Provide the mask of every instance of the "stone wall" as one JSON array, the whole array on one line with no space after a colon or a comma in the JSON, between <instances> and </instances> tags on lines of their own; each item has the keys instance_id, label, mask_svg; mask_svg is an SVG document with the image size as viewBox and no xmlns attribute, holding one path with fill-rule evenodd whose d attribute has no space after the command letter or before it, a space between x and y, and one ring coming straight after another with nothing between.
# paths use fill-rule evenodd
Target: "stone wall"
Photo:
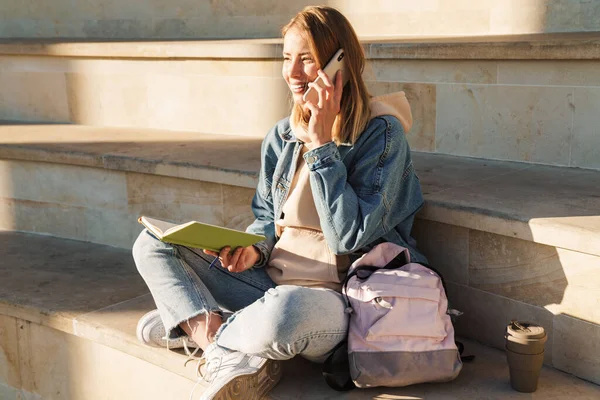
<instances>
[{"instance_id":1,"label":"stone wall","mask_svg":"<svg viewBox=\"0 0 600 400\"><path fill-rule=\"evenodd\" d=\"M112 38L142 39L149 38L184 38L279 37L279 28L304 6L316 2L303 0L247 0L42 0L3 0L0 4L0 37L8 38L21 37ZM519 34L523 33L600 31L600 2L591 0L507 0L500 2L493 0L380 0L374 1L352 0L323 0L322 3L336 7L346 14L361 36L430 36Z\"/></svg>"},{"instance_id":2,"label":"stone wall","mask_svg":"<svg viewBox=\"0 0 600 400\"><path fill-rule=\"evenodd\" d=\"M565 166L600 169L600 113L600 60L433 60L371 59L364 76L373 95L404 89L412 105L415 124L408 137L413 150L483 158L519 161ZM274 123L289 112L287 89L281 77L279 60L173 60L167 61L0 56L0 119L11 120L76 123L85 125L164 129L262 137Z\"/></svg>"}]
</instances>

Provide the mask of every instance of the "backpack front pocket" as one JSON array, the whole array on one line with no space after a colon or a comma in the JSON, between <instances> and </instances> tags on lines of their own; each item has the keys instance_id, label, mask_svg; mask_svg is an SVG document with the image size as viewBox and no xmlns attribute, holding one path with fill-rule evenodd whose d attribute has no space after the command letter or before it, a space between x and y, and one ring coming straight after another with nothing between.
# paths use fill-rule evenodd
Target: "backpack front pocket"
<instances>
[{"instance_id":1,"label":"backpack front pocket","mask_svg":"<svg viewBox=\"0 0 600 400\"><path fill-rule=\"evenodd\" d=\"M390 285L378 284L376 290L370 289L368 284L361 285L360 313L361 319L369 317L369 321L363 320L361 325L368 327L365 337L366 341L377 341L389 339L399 336L421 338L428 338L440 341L444 339L446 335L444 322L439 316L439 310L441 294L438 288L397 285L397 284Z\"/></svg>"}]
</instances>

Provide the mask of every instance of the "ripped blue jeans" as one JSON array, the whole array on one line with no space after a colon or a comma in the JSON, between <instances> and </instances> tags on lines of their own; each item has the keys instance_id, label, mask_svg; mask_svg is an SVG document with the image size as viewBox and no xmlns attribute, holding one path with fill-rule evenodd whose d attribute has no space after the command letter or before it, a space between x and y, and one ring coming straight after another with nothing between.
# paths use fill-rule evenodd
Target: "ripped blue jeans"
<instances>
[{"instance_id":1,"label":"ripped blue jeans","mask_svg":"<svg viewBox=\"0 0 600 400\"><path fill-rule=\"evenodd\" d=\"M219 266L208 269L213 257L205 254L200 250L162 243L145 229L134 243L133 255L138 270L148 286L153 297L167 332L171 331L181 323L201 314L213 313L234 312L223 324L217 333L215 339L218 345L225 348L277 360L284 360L300 355L312 361L322 362L338 343L346 338L349 314L344 313L345 305L342 295L332 290L286 285L277 286L263 268L255 268L239 273L232 273Z\"/></svg>"}]
</instances>

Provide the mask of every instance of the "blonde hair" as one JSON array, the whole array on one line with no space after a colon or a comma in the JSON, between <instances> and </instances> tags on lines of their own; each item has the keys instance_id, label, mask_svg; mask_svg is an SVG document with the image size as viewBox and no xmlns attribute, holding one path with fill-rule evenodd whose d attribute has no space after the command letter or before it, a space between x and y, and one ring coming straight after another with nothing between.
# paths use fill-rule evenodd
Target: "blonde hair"
<instances>
[{"instance_id":1,"label":"blonde hair","mask_svg":"<svg viewBox=\"0 0 600 400\"><path fill-rule=\"evenodd\" d=\"M344 87L340 107L340 112L336 118L332 131L333 140L338 144L345 142L354 143L366 127L370 117L369 102L369 95L362 77L365 61L364 51L353 28L348 20L336 9L325 6L308 6L291 19L289 23L282 28L283 37L292 28L297 29L306 39L319 67L323 68L328 61L340 47L345 51L345 60L349 75L349 81ZM293 124L307 128L310 115L306 113L300 105L294 103L290 117Z\"/></svg>"}]
</instances>

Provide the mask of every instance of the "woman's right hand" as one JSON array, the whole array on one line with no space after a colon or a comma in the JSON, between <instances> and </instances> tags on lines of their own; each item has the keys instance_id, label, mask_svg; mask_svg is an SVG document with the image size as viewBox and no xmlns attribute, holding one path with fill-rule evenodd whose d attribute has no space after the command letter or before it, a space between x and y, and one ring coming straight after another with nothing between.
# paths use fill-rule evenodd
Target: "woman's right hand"
<instances>
[{"instance_id":1,"label":"woman's right hand","mask_svg":"<svg viewBox=\"0 0 600 400\"><path fill-rule=\"evenodd\" d=\"M222 248L219 253L208 250L203 250L204 253L219 258L221 265L230 272L239 273L251 268L260 260L260 254L257 248L251 245L247 247L238 247L231 254L231 247L227 246Z\"/></svg>"}]
</instances>

